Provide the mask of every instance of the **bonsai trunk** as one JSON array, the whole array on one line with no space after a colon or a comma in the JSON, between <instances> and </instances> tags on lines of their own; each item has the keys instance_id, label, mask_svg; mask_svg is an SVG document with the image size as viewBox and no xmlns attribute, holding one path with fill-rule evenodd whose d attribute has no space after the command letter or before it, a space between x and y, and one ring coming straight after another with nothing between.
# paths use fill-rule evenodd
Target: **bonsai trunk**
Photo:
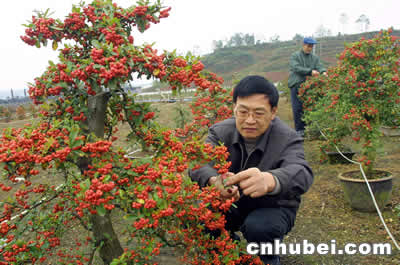
<instances>
[{"instance_id":1,"label":"bonsai trunk","mask_svg":"<svg viewBox=\"0 0 400 265\"><path fill-rule=\"evenodd\" d=\"M104 263L105 264L110 264L113 259L117 258L123 254L123 250L113 227L109 212L103 216L97 214L91 215L90 220L92 227L92 232L97 246L100 246L100 256ZM102 138L104 137L104 131L107 105L109 94L104 92L94 96L89 96L88 102L89 114L88 120L89 130L90 133L94 133L97 137Z\"/></svg>"},{"instance_id":2,"label":"bonsai trunk","mask_svg":"<svg viewBox=\"0 0 400 265\"><path fill-rule=\"evenodd\" d=\"M97 243L100 244L100 249L99 253L101 258L105 264L110 264L113 259L117 258L123 254L123 250L116 234L113 228L111 218L109 213L105 214L107 215L102 216L98 215L91 215L90 220L92 227L92 232Z\"/></svg>"},{"instance_id":3,"label":"bonsai trunk","mask_svg":"<svg viewBox=\"0 0 400 265\"><path fill-rule=\"evenodd\" d=\"M367 157L367 161L368 159L369 161L368 165L367 163L364 164L366 177L371 176L374 170L377 153L377 149L379 145L379 143L377 139L372 137L368 138L366 138L367 143L369 141L370 143L368 147L367 145L363 151L363 154Z\"/></svg>"}]
</instances>

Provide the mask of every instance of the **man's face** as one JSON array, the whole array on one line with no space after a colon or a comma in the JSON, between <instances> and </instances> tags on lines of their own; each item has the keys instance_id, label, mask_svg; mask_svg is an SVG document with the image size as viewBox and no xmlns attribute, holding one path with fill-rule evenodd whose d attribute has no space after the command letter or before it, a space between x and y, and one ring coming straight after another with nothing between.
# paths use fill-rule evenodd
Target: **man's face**
<instances>
[{"instance_id":1,"label":"man's face","mask_svg":"<svg viewBox=\"0 0 400 265\"><path fill-rule=\"evenodd\" d=\"M236 119L236 126L239 132L243 138L248 139L253 139L258 137L262 135L268 128L271 122L275 118L277 111L277 107L271 108L269 100L265 94L256 94L246 97L238 97L235 104L234 108L234 112Z\"/></svg>"},{"instance_id":2,"label":"man's face","mask_svg":"<svg viewBox=\"0 0 400 265\"><path fill-rule=\"evenodd\" d=\"M309 54L312 52L313 48L313 44L303 44L303 49L304 53Z\"/></svg>"}]
</instances>

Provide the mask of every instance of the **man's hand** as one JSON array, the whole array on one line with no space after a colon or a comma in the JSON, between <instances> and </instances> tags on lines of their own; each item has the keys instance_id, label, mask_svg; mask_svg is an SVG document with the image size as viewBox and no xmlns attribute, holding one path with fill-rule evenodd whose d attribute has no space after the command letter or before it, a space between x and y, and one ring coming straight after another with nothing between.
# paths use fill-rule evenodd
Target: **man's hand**
<instances>
[{"instance_id":1,"label":"man's hand","mask_svg":"<svg viewBox=\"0 0 400 265\"><path fill-rule=\"evenodd\" d=\"M311 75L314 76L318 76L320 74L319 71L316 70L312 70L312 71Z\"/></svg>"},{"instance_id":2,"label":"man's hand","mask_svg":"<svg viewBox=\"0 0 400 265\"><path fill-rule=\"evenodd\" d=\"M327 75L328 77L327 72L323 72L323 75L327 77Z\"/></svg>"},{"instance_id":3,"label":"man's hand","mask_svg":"<svg viewBox=\"0 0 400 265\"><path fill-rule=\"evenodd\" d=\"M231 199L233 197L236 202L240 197L239 191L237 186L231 186L224 183L223 184L224 179L226 179L230 177L236 175L232 172L228 172L218 177L215 176L210 178L208 182L209 185L215 185L220 192L221 196L221 198L227 200L227 199Z\"/></svg>"},{"instance_id":4,"label":"man's hand","mask_svg":"<svg viewBox=\"0 0 400 265\"><path fill-rule=\"evenodd\" d=\"M238 184L242 190L244 194L254 198L263 196L270 192L271 192L275 189L276 183L275 179L271 173L267 172L262 172L257 168L249 168L249 169L242 171L231 177L230 177L226 183L226 185L231 185Z\"/></svg>"}]
</instances>

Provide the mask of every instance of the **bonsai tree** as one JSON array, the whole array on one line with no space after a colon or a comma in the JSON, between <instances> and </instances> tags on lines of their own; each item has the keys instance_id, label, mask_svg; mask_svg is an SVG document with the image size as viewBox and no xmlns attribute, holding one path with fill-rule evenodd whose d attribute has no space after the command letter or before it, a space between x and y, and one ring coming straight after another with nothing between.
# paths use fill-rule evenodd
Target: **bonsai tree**
<instances>
[{"instance_id":1,"label":"bonsai tree","mask_svg":"<svg viewBox=\"0 0 400 265\"><path fill-rule=\"evenodd\" d=\"M21 120L24 119L25 119L26 113L25 108L21 105L19 105L16 109L16 114L17 118Z\"/></svg>"},{"instance_id":2,"label":"bonsai tree","mask_svg":"<svg viewBox=\"0 0 400 265\"><path fill-rule=\"evenodd\" d=\"M304 83L299 93L304 103L305 111L305 119L308 124L322 130L327 137L330 144L341 144L346 137L350 137L355 142L361 144L361 155L359 159L366 169L367 174L372 174L381 135L380 128L382 124L398 121L400 101L399 57L400 53L399 39L391 34L392 29L380 33L372 39L363 39L347 46L340 55L337 67L329 69L327 78L323 76L310 79Z\"/></svg>"},{"instance_id":3,"label":"bonsai tree","mask_svg":"<svg viewBox=\"0 0 400 265\"><path fill-rule=\"evenodd\" d=\"M132 34L134 27L142 32L169 15L170 8L163 8L159 2L141 1L125 10L109 0L96 0L89 4L75 6L64 20L50 18L48 11L37 13L27 25L22 41L40 47L50 44L54 50L59 51L59 62L49 62L48 69L29 86L29 94L34 103L41 106L41 121L18 129L10 128L2 132L0 139L1 187L0 240L0 264L50 263L69 264L92 264L96 256L105 264L150 264L163 246L181 247L184 252L183 258L190 264L242 264L260 261L247 255L240 255L241 249L224 228L224 216L220 213L229 208L233 201L221 201L215 187L201 189L187 177L186 170L214 160L220 174L227 172L228 168L226 148L222 146L213 147L200 141L202 135L212 123L230 116L228 96L230 92L221 88L222 80L214 74L206 72L198 58L190 55L183 57L166 51L160 53L150 45L136 46ZM179 131L170 130L155 123L151 104L140 104L122 87L134 74L159 80L178 92L182 87L196 86L199 96L193 105L194 122ZM151 158L131 160L127 157L126 144L116 144L118 125L126 122L130 128L129 141L141 141L154 154ZM211 239L206 230L221 230L221 237Z\"/></svg>"},{"instance_id":4,"label":"bonsai tree","mask_svg":"<svg viewBox=\"0 0 400 265\"><path fill-rule=\"evenodd\" d=\"M9 107L4 106L0 106L0 118L2 122L10 122L11 120L12 114Z\"/></svg>"}]
</instances>

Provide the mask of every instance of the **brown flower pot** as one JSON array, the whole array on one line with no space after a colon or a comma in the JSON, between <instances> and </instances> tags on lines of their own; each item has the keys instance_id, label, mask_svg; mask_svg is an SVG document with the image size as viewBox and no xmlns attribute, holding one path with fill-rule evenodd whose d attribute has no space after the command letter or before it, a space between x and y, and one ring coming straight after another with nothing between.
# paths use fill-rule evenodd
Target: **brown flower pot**
<instances>
[{"instance_id":1,"label":"brown flower pot","mask_svg":"<svg viewBox=\"0 0 400 265\"><path fill-rule=\"evenodd\" d=\"M400 128L396 127L383 126L382 125L380 129L381 131L384 135L385 136L400 136Z\"/></svg>"},{"instance_id":2,"label":"brown flower pot","mask_svg":"<svg viewBox=\"0 0 400 265\"><path fill-rule=\"evenodd\" d=\"M352 163L346 159L338 152L333 152L333 151L331 152L326 152L324 153L328 156L328 160L330 164L347 164ZM342 152L342 154L351 160L353 157L355 153L356 152L349 151L346 151Z\"/></svg>"},{"instance_id":3,"label":"brown flower pot","mask_svg":"<svg viewBox=\"0 0 400 265\"><path fill-rule=\"evenodd\" d=\"M342 184L344 191L344 195L346 200L350 205L354 209L359 211L368 212L372 212L376 211L366 183L364 179L358 179L347 177L346 174L356 172L352 171L350 172L339 173L339 178ZM390 201L392 192L392 178L393 178L392 174L386 171L378 170L381 172L385 172L390 174L389 176L381 178L375 179L369 179L368 182L370 185L376 201L380 209L383 209L386 204Z\"/></svg>"}]
</instances>

